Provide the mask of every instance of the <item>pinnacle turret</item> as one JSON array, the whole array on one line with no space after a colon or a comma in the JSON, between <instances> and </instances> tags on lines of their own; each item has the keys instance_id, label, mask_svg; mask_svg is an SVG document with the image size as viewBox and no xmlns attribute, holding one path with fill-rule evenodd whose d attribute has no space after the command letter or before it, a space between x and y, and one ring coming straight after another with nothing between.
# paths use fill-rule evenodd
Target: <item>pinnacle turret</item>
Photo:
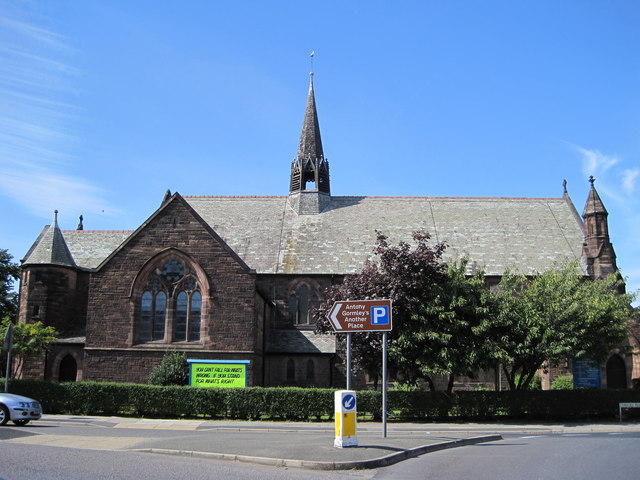
<instances>
[{"instance_id":1,"label":"pinnacle turret","mask_svg":"<svg viewBox=\"0 0 640 480\"><path fill-rule=\"evenodd\" d=\"M310 81L307 101L297 154L291 165L290 193L310 191L330 194L329 173L329 165L324 156L319 125L313 85L313 71L310 75ZM313 187L309 188L309 183L313 183Z\"/></svg>"}]
</instances>

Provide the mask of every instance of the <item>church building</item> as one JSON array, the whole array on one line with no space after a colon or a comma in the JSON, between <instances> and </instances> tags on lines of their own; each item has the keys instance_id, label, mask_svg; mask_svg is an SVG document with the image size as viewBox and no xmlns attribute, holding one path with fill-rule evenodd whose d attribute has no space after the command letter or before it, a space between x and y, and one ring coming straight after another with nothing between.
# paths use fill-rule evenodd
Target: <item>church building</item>
<instances>
[{"instance_id":1,"label":"church building","mask_svg":"<svg viewBox=\"0 0 640 480\"><path fill-rule=\"evenodd\" d=\"M447 241L447 257L454 260L468 254L470 269L483 269L490 283L496 283L508 268L530 275L553 268L558 262L580 260L586 275L597 278L616 271L616 257L608 234L608 214L592 182L582 217L576 210L566 188L559 198L476 198L332 196L329 163L323 154L312 75L297 154L291 165L288 195L267 197L247 196L189 196L167 191L156 210L134 231L85 231L82 216L76 230L60 229L57 211L51 225L45 226L21 263L19 322L41 321L59 331L59 341L40 357L25 364L20 376L58 381L103 381L144 383L167 351L185 352L189 359L248 361L248 384L254 386L291 385L325 387L345 385L334 335L315 334L312 316L325 288L362 269L366 260L371 258L377 230L384 232L392 243L410 239L413 231L427 230L435 241ZM633 366L630 357L619 356L618 365L629 385Z\"/></svg>"}]
</instances>

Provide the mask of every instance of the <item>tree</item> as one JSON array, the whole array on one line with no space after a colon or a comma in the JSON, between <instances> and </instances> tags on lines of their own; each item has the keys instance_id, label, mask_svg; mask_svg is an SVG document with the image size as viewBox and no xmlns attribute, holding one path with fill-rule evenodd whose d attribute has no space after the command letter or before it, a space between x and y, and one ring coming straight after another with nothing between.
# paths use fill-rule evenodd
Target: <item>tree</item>
<instances>
[{"instance_id":1,"label":"tree","mask_svg":"<svg viewBox=\"0 0 640 480\"><path fill-rule=\"evenodd\" d=\"M175 351L166 352L160 364L154 367L149 377L149 383L153 385L160 385L164 386L173 385L187 385L189 372L186 354Z\"/></svg>"},{"instance_id":2,"label":"tree","mask_svg":"<svg viewBox=\"0 0 640 480\"><path fill-rule=\"evenodd\" d=\"M12 376L14 376L22 369L25 359L31 356L39 354L50 345L57 341L57 333L54 327L48 326L44 326L41 321L33 323L18 323L13 325L13 337L12 356L15 360ZM5 317L0 326L0 338L4 339L7 329L12 322L9 317Z\"/></svg>"},{"instance_id":3,"label":"tree","mask_svg":"<svg viewBox=\"0 0 640 480\"><path fill-rule=\"evenodd\" d=\"M395 335L410 318L410 298L428 297L432 294L435 284L444 278L446 265L442 260L442 255L446 247L442 242L433 246L429 244L430 236L425 232L417 232L413 234L414 248L408 242L400 242L398 246L390 246L385 235L377 230L376 247L373 249L378 261L368 261L361 272L346 276L341 284L329 288L325 293L325 299L318 309L316 327L319 332L333 331L326 317L335 301L386 298L393 300L394 330L388 334L389 343L393 342ZM381 373L381 334L376 332L363 332L352 336L352 361L355 367L361 369L374 379L375 386Z\"/></svg>"},{"instance_id":4,"label":"tree","mask_svg":"<svg viewBox=\"0 0 640 480\"><path fill-rule=\"evenodd\" d=\"M448 376L447 392L452 392L455 376L474 376L478 370L491 366L492 362L486 345L486 336L490 330L491 320L491 297L484 278L484 272L480 271L470 276L467 275L468 258L464 258L459 262L447 267L445 276L434 286L433 296L410 298L410 320L403 324L390 348L390 352L407 381L414 383L420 379L426 380L431 389L435 389L430 377L435 374Z\"/></svg>"},{"instance_id":5,"label":"tree","mask_svg":"<svg viewBox=\"0 0 640 480\"><path fill-rule=\"evenodd\" d=\"M0 249L0 319L7 317L14 319L18 309L18 298L16 292L13 291L13 282L19 278L19 265L11 262L13 257L9 254L7 250Z\"/></svg>"},{"instance_id":6,"label":"tree","mask_svg":"<svg viewBox=\"0 0 640 480\"><path fill-rule=\"evenodd\" d=\"M620 293L622 281L615 273L602 280L589 280L579 273L578 265L573 263L556 270L549 270L530 279L508 272L503 276L499 288L494 293L495 316L487 344L496 360L501 363L511 390L525 389L534 377L537 370L546 362L554 363L573 358L589 359L597 362L605 360L612 349L625 341L628 336L632 313L631 304L634 295Z\"/></svg>"},{"instance_id":7,"label":"tree","mask_svg":"<svg viewBox=\"0 0 640 480\"><path fill-rule=\"evenodd\" d=\"M480 343L473 337L484 328L482 324L490 310L485 304L489 297L485 287L482 272L467 279L465 274L467 259L451 267L441 259L446 247L445 243L429 244L430 236L425 232L414 232L413 237L414 245L404 242L390 246L385 235L377 231L377 242L374 251L379 260L368 262L360 273L345 277L343 283L328 290L318 312L317 327L318 331L331 331L326 316L335 300L390 298L393 302L394 329L388 336L390 357L405 382L414 383L424 379L433 390L432 374L450 374L449 390L454 375L468 374L480 365ZM363 332L352 337L352 362L376 380L381 371L381 333Z\"/></svg>"}]
</instances>

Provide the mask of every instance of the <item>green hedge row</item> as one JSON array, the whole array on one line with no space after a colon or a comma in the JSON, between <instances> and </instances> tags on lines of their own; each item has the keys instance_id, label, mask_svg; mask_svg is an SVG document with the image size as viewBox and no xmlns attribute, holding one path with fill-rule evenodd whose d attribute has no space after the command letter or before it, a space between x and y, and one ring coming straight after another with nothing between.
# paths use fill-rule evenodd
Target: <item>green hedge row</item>
<instances>
[{"instance_id":1,"label":"green hedge row","mask_svg":"<svg viewBox=\"0 0 640 480\"><path fill-rule=\"evenodd\" d=\"M213 389L182 387L165 387L133 384L80 382L76 383L52 383L40 381L15 380L10 383L10 391L37 399L42 402L45 413L53 414L139 416L169 418L256 419L289 420L326 420L334 418L334 389L277 388ZM640 390L564 390L554 391L493 392L489 391L465 392L392 391L388 392L389 419L402 421L530 419L528 420L550 420L611 419L617 416L619 402L640 402ZM381 419L381 392L361 390L358 394L358 411L360 418Z\"/></svg>"}]
</instances>

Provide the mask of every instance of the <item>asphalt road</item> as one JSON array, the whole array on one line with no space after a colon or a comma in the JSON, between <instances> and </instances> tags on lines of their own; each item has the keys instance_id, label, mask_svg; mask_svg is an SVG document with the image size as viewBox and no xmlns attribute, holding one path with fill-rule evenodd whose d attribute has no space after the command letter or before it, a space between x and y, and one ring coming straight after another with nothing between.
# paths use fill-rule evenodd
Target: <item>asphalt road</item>
<instances>
[{"instance_id":1,"label":"asphalt road","mask_svg":"<svg viewBox=\"0 0 640 480\"><path fill-rule=\"evenodd\" d=\"M377 425L362 425L362 438L374 441L357 449L334 449L331 445L332 426L325 424L276 424L244 422L200 422L105 418L80 418L59 416L24 427L0 426L0 480L34 480L137 479L144 480L185 479L344 479L435 479L450 480L463 478L484 479L561 479L574 480L639 478L640 424L524 425L423 424L394 425L389 439L380 439ZM504 440L452 448L421 455L384 468L361 470L324 471L217 459L206 452L233 451L243 449L256 454L269 453L278 458L299 458L305 452L313 451L313 457L341 459L383 454L421 443L500 432ZM150 453L149 445L172 450L176 455ZM189 456L188 449L195 446L207 456Z\"/></svg>"},{"instance_id":2,"label":"asphalt road","mask_svg":"<svg viewBox=\"0 0 640 480\"><path fill-rule=\"evenodd\" d=\"M575 480L626 480L640 478L640 433L584 433L579 434L545 435L503 435L505 440L432 453L404 461L390 467L379 469L374 476L374 480L452 480L457 479L492 480L537 480L552 479Z\"/></svg>"}]
</instances>

